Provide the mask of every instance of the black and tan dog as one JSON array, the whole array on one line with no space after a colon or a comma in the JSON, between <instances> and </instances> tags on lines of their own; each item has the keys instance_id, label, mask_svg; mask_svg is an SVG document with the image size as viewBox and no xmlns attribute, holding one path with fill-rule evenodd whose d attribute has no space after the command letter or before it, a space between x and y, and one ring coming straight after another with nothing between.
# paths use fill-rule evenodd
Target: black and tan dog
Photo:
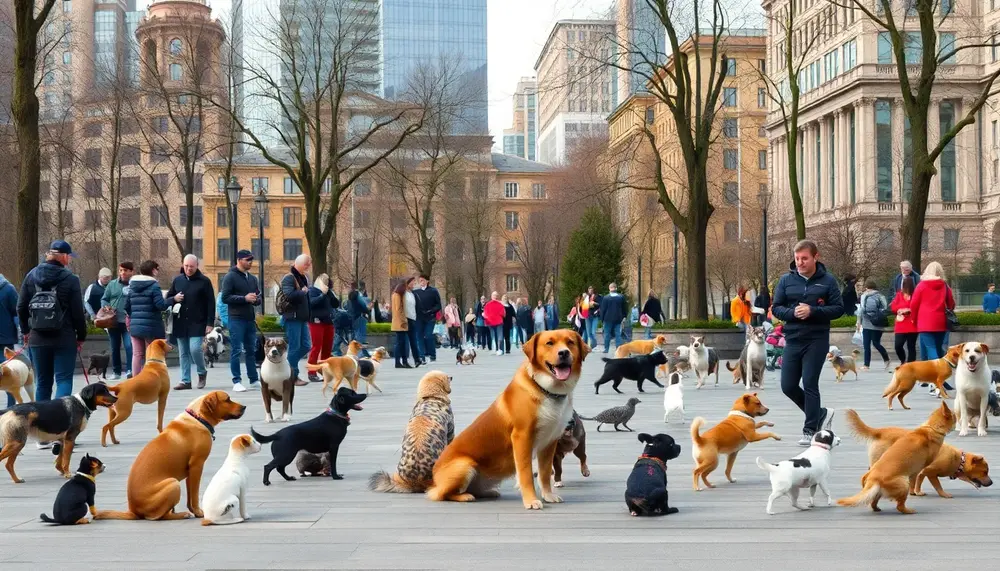
<instances>
[{"instance_id":1,"label":"black and tan dog","mask_svg":"<svg viewBox=\"0 0 1000 571\"><path fill-rule=\"evenodd\" d=\"M590 477L590 471L587 464L586 445L586 433L582 420L574 409L572 418L560 438L553 460L554 487L563 487L562 478L562 460L567 454L572 453L580 460L581 473L583 477Z\"/></svg>"},{"instance_id":2,"label":"black and tan dog","mask_svg":"<svg viewBox=\"0 0 1000 571\"><path fill-rule=\"evenodd\" d=\"M4 442L0 453L0 460L6 459L6 468L15 484L24 482L15 474L14 463L30 437L40 441L59 441L60 446L52 451L58 455L55 464L56 469L67 478L73 477L69 464L75 440L86 426L91 414L99 406L109 407L118 400L102 382L85 386L79 393L53 400L19 404L3 412L0 416L0 441Z\"/></svg>"},{"instance_id":3,"label":"black and tan dog","mask_svg":"<svg viewBox=\"0 0 1000 571\"><path fill-rule=\"evenodd\" d=\"M42 522L63 525L87 524L91 522L87 517L88 512L93 517L97 512L95 505L96 485L96 475L104 472L105 466L100 460L87 454L81 460L78 470L74 476L62 486L56 497L53 508L52 518L43 513L39 516Z\"/></svg>"}]
</instances>

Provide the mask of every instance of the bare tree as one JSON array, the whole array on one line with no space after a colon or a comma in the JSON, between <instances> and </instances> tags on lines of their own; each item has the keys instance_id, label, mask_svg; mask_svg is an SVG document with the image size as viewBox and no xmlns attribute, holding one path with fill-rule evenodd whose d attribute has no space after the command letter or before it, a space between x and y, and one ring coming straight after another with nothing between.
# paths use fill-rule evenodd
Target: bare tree
<instances>
[{"instance_id":1,"label":"bare tree","mask_svg":"<svg viewBox=\"0 0 1000 571\"><path fill-rule=\"evenodd\" d=\"M464 258L470 273L469 278L477 296L487 294L487 271L493 260L491 241L501 226L500 214L501 210L500 201L490 191L490 178L486 172L478 173L470 174L469 194L448 198L445 210L449 225L461 239L455 241L463 243Z\"/></svg>"},{"instance_id":2,"label":"bare tree","mask_svg":"<svg viewBox=\"0 0 1000 571\"><path fill-rule=\"evenodd\" d=\"M854 274L859 277L873 277L884 267L894 267L893 260L897 259L898 249L891 247L894 242L890 231L872 224L870 218L864 217L855 204L834 211L832 220L816 228L817 243L823 255L824 264L836 275Z\"/></svg>"}]
</instances>

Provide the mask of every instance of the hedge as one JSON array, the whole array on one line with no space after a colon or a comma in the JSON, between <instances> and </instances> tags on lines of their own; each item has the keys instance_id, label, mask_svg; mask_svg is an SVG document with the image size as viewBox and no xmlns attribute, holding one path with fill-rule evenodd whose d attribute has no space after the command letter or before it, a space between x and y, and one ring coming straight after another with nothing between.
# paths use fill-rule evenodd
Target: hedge
<instances>
[{"instance_id":1,"label":"hedge","mask_svg":"<svg viewBox=\"0 0 1000 571\"><path fill-rule=\"evenodd\" d=\"M960 326L1000 326L1000 314L989 314L978 311L957 312L956 314ZM856 316L843 316L831 322L831 327L838 328L856 328ZM888 315L889 326L893 326L895 319L895 314Z\"/></svg>"},{"instance_id":2,"label":"hedge","mask_svg":"<svg viewBox=\"0 0 1000 571\"><path fill-rule=\"evenodd\" d=\"M665 322L656 324L652 331L667 330L706 329L713 330L719 330L736 329L736 325L733 322L725 320L712 319L699 321L689 320L669 320ZM561 328L571 328L569 322L564 321L559 323ZM644 328L637 324L633 324L633 330L642 330ZM603 329L603 324L600 324L599 331Z\"/></svg>"}]
</instances>

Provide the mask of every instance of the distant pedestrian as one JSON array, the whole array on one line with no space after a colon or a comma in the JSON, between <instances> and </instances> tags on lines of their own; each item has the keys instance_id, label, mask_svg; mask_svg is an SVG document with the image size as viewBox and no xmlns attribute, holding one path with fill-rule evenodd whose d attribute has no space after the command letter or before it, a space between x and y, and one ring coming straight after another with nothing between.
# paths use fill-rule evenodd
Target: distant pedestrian
<instances>
[{"instance_id":1,"label":"distant pedestrian","mask_svg":"<svg viewBox=\"0 0 1000 571\"><path fill-rule=\"evenodd\" d=\"M299 376L299 361L308 354L311 347L311 343L308 326L311 315L309 297L309 280L308 273L312 267L312 258L306 254L300 254L289 268L289 272L283 276L280 285L281 291L284 295L288 305L282 313L282 317L288 346L287 356L296 386L304 386L307 382Z\"/></svg>"},{"instance_id":2,"label":"distant pedestrian","mask_svg":"<svg viewBox=\"0 0 1000 571\"><path fill-rule=\"evenodd\" d=\"M489 329L486 325L483 317L483 313L487 300L485 296L481 296L479 300L473 309L475 317L475 324L478 346L482 349L488 349L492 350L492 346L491 335Z\"/></svg>"},{"instance_id":3,"label":"distant pedestrian","mask_svg":"<svg viewBox=\"0 0 1000 571\"><path fill-rule=\"evenodd\" d=\"M448 336L450 348L455 349L461 347L462 321L460 310L455 297L451 297L448 304L444 309L444 318Z\"/></svg>"},{"instance_id":4,"label":"distant pedestrian","mask_svg":"<svg viewBox=\"0 0 1000 571\"><path fill-rule=\"evenodd\" d=\"M408 361L408 351L409 347L408 332L408 320L406 316L405 303L408 282L399 282L391 295L391 330L395 335L395 345L394 350L395 368L412 368Z\"/></svg>"},{"instance_id":5,"label":"distant pedestrian","mask_svg":"<svg viewBox=\"0 0 1000 571\"><path fill-rule=\"evenodd\" d=\"M555 297L550 295L548 299L548 303L546 304L547 320L547 330L555 330L559 328L560 317L558 302L557 304Z\"/></svg>"},{"instance_id":6,"label":"distant pedestrian","mask_svg":"<svg viewBox=\"0 0 1000 571\"><path fill-rule=\"evenodd\" d=\"M470 307L464 319L465 329L465 343L471 346L475 346L477 343L477 337L476 316L474 310L474 308Z\"/></svg>"},{"instance_id":7,"label":"distant pedestrian","mask_svg":"<svg viewBox=\"0 0 1000 571\"><path fill-rule=\"evenodd\" d=\"M859 301L857 289L857 279L856 275L852 273L848 273L844 277L845 284L842 290L841 295L844 305L845 315L855 315L857 311L858 301Z\"/></svg>"},{"instance_id":8,"label":"distant pedestrian","mask_svg":"<svg viewBox=\"0 0 1000 571\"><path fill-rule=\"evenodd\" d=\"M890 306L891 311L897 315L894 324L894 347L901 364L917 361L916 345L919 334L910 309L911 301L914 289L913 281L909 276L903 279L902 289L895 296Z\"/></svg>"},{"instance_id":9,"label":"distant pedestrian","mask_svg":"<svg viewBox=\"0 0 1000 571\"><path fill-rule=\"evenodd\" d=\"M316 364L330 357L332 353L335 333L334 319L333 311L341 305L340 301L333 292L332 281L326 273L318 275L312 286L308 291L308 296L311 309L310 320L308 326L311 343L311 347L307 362L311 364ZM309 372L307 376L309 381L318 382L322 380L316 372Z\"/></svg>"},{"instance_id":10,"label":"distant pedestrian","mask_svg":"<svg viewBox=\"0 0 1000 571\"><path fill-rule=\"evenodd\" d=\"M743 286L739 286L737 290L737 295L731 300L730 307L730 313L732 322L742 331L746 331L750 324L751 320L751 305L748 296L748 289Z\"/></svg>"},{"instance_id":11,"label":"distant pedestrian","mask_svg":"<svg viewBox=\"0 0 1000 571\"><path fill-rule=\"evenodd\" d=\"M952 291L945 281L943 268L939 262L931 262L925 269L921 279L916 285L910 304L911 314L919 333L918 338L922 360L933 360L944 356L945 337L948 332L946 314L946 310L955 310L955 301Z\"/></svg>"},{"instance_id":12,"label":"distant pedestrian","mask_svg":"<svg viewBox=\"0 0 1000 571\"><path fill-rule=\"evenodd\" d=\"M372 307L372 303L369 298L365 288L365 283L361 282L357 288L349 294L349 312L352 318L353 338L363 345L367 345L367 327ZM367 356L367 351L363 353Z\"/></svg>"},{"instance_id":13,"label":"distant pedestrian","mask_svg":"<svg viewBox=\"0 0 1000 571\"><path fill-rule=\"evenodd\" d=\"M547 314L546 306L542 305L542 301L539 297L536 307L532 310L532 317L535 334L536 333L546 330Z\"/></svg>"},{"instance_id":14,"label":"distant pedestrian","mask_svg":"<svg viewBox=\"0 0 1000 571\"><path fill-rule=\"evenodd\" d=\"M603 296L600 306L599 313L603 321L604 329L604 353L608 353L610 349L610 342L614 336L616 349L622 345L622 321L625 317L625 298L617 290L617 286L614 282L609 285L609 292L607 296Z\"/></svg>"},{"instance_id":15,"label":"distant pedestrian","mask_svg":"<svg viewBox=\"0 0 1000 571\"><path fill-rule=\"evenodd\" d=\"M240 358L244 359L250 389L259 389L256 362L256 351L257 329L255 319L255 307L263 303L263 299L257 279L250 271L254 260L251 251L243 249L237 252L237 262L224 277L220 288L223 301L227 305L231 348L230 365L234 392L244 392L248 388L241 383Z\"/></svg>"},{"instance_id":16,"label":"distant pedestrian","mask_svg":"<svg viewBox=\"0 0 1000 571\"><path fill-rule=\"evenodd\" d=\"M499 299L498 293L494 291L491 295L491 299L484 305L483 314L484 322L489 329L492 341L492 345L495 349L497 355L504 355L504 333L505 307Z\"/></svg>"},{"instance_id":17,"label":"distant pedestrian","mask_svg":"<svg viewBox=\"0 0 1000 571\"><path fill-rule=\"evenodd\" d=\"M422 344L420 341L419 336L422 330L417 321L418 317L417 298L412 290L420 285L416 277L411 277L406 280L405 285L404 308L404 316L407 321L407 328L406 328L410 351L414 360L414 367L418 367L424 364L424 355L421 350Z\"/></svg>"},{"instance_id":18,"label":"distant pedestrian","mask_svg":"<svg viewBox=\"0 0 1000 571\"><path fill-rule=\"evenodd\" d=\"M596 335L597 327L597 323L600 317L600 308L602 296L596 294L593 286L589 286L587 292L582 296L581 305L580 304L582 317L585 319L586 334L584 340L590 339L590 346L596 348L598 341Z\"/></svg>"},{"instance_id":19,"label":"distant pedestrian","mask_svg":"<svg viewBox=\"0 0 1000 571\"><path fill-rule=\"evenodd\" d=\"M113 274L109 268L100 268L97 280L88 286L84 293L84 308L91 320L94 320L97 313L101 308L101 300L104 294L107 284L111 281Z\"/></svg>"},{"instance_id":20,"label":"distant pedestrian","mask_svg":"<svg viewBox=\"0 0 1000 571\"><path fill-rule=\"evenodd\" d=\"M440 294L436 288L430 285L430 276L422 273L417 279L413 291L417 304L417 316L418 332L417 336L418 342L422 344L422 357L431 361L436 361L436 343L434 333L437 313L441 311L443 307Z\"/></svg>"},{"instance_id":21,"label":"distant pedestrian","mask_svg":"<svg viewBox=\"0 0 1000 571\"><path fill-rule=\"evenodd\" d=\"M984 296L982 306L984 313L997 313L1000 308L1000 294L995 293L995 284L991 283L988 286L987 292Z\"/></svg>"},{"instance_id":22,"label":"distant pedestrian","mask_svg":"<svg viewBox=\"0 0 1000 571\"><path fill-rule=\"evenodd\" d=\"M522 345L533 335L534 327L531 307L528 304L527 300L523 298L518 298L515 313L515 317L517 332L518 345Z\"/></svg>"},{"instance_id":23,"label":"distant pedestrian","mask_svg":"<svg viewBox=\"0 0 1000 571\"><path fill-rule=\"evenodd\" d=\"M864 361L863 370L868 370L871 362L871 349L873 345L883 359L886 371L891 367L891 360L881 341L882 336L887 323L885 316L889 306L884 296L878 291L876 282L869 277L865 283L865 288L856 311L857 327L862 333L864 354Z\"/></svg>"},{"instance_id":24,"label":"distant pedestrian","mask_svg":"<svg viewBox=\"0 0 1000 571\"><path fill-rule=\"evenodd\" d=\"M501 302L504 307L503 332L504 342L503 349L506 354L510 354L511 351L512 337L514 330L516 315L516 310L510 301L508 294L504 294L501 298Z\"/></svg>"},{"instance_id":25,"label":"distant pedestrian","mask_svg":"<svg viewBox=\"0 0 1000 571\"><path fill-rule=\"evenodd\" d=\"M652 329L653 323L661 323L666 321L666 317L663 311L661 303L652 288L648 293L647 299L644 304L641 310L640 321L640 325L644 326L646 335L646 339L653 339ZM647 317L645 325L642 324L644 314Z\"/></svg>"},{"instance_id":26,"label":"distant pedestrian","mask_svg":"<svg viewBox=\"0 0 1000 571\"><path fill-rule=\"evenodd\" d=\"M913 279L915 289L918 285L922 278L920 274L914 271L911 261L905 260L899 264L900 272L893 280L893 288L894 292L902 290L902 280L906 277Z\"/></svg>"},{"instance_id":27,"label":"distant pedestrian","mask_svg":"<svg viewBox=\"0 0 1000 571\"><path fill-rule=\"evenodd\" d=\"M212 282L200 271L198 258L192 254L184 256L181 274L175 277L167 294L167 303L171 305L174 316L172 332L176 339L180 356L181 380L174 390L191 389L191 367L194 363L198 376L198 389L206 388L207 370L202 349L203 338L213 329L215 318L215 296Z\"/></svg>"},{"instance_id":28,"label":"distant pedestrian","mask_svg":"<svg viewBox=\"0 0 1000 571\"><path fill-rule=\"evenodd\" d=\"M125 310L128 317L128 324L132 345L132 373L137 376L144 366L146 349L153 340L167 338L162 314L169 306L158 283L159 266L156 261L147 260L140 263L138 275L132 278L125 304Z\"/></svg>"},{"instance_id":29,"label":"distant pedestrian","mask_svg":"<svg viewBox=\"0 0 1000 571\"><path fill-rule=\"evenodd\" d=\"M18 332L17 320L18 294L16 288L6 279L4 275L0 274L0 353L5 349L13 349L20 340ZM12 395L7 393L7 409L17 403Z\"/></svg>"},{"instance_id":30,"label":"distant pedestrian","mask_svg":"<svg viewBox=\"0 0 1000 571\"><path fill-rule=\"evenodd\" d=\"M100 303L102 307L109 307L115 311L116 317L116 325L106 330L108 335L111 354L112 375L108 376L108 380L119 380L124 373L125 378L131 377L132 357L132 346L128 330L125 309L125 304L128 294L129 284L134 274L135 267L131 261L120 262L118 269L118 278L107 284ZM124 366L119 350L124 347Z\"/></svg>"}]
</instances>

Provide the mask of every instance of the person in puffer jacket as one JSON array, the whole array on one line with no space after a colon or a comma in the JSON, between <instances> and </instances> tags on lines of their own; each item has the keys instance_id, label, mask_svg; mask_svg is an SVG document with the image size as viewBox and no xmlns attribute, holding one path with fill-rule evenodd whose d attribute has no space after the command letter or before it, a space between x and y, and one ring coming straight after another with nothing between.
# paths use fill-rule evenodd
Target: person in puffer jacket
<instances>
[{"instance_id":1,"label":"person in puffer jacket","mask_svg":"<svg viewBox=\"0 0 1000 571\"><path fill-rule=\"evenodd\" d=\"M138 375L144 365L146 347L155 339L167 339L162 314L169 307L156 278L159 272L159 264L152 260L146 260L140 264L138 275L132 277L125 305L125 310L129 321L128 326L132 343L132 376Z\"/></svg>"}]
</instances>

